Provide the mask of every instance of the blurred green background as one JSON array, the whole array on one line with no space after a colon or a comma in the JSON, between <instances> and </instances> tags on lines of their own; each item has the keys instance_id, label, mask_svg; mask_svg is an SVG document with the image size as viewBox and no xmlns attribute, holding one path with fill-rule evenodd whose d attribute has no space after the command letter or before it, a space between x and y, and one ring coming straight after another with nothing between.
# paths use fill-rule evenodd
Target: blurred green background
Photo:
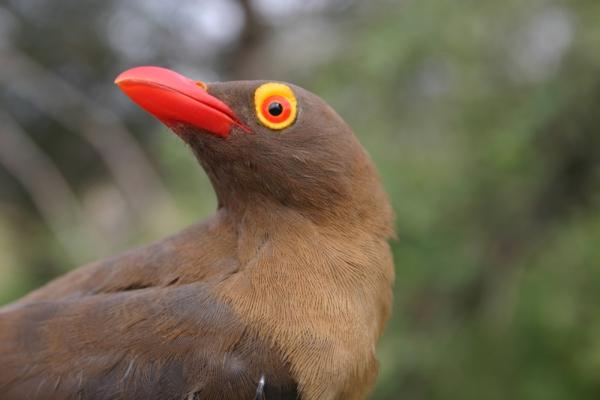
<instances>
[{"instance_id":1,"label":"blurred green background","mask_svg":"<svg viewBox=\"0 0 600 400\"><path fill-rule=\"evenodd\" d=\"M184 144L122 95L112 82L120 71L139 64L164 65L201 80L278 79L297 83L322 96L349 122L378 165L396 211L399 240L392 243L397 270L394 313L379 348L382 371L372 399L599 399L600 391L600 2L547 0L460 1L438 0L373 1L229 0L178 1L2 0L0 4L0 303L6 303L77 265L165 236L214 212L216 202L207 179Z\"/></svg>"}]
</instances>

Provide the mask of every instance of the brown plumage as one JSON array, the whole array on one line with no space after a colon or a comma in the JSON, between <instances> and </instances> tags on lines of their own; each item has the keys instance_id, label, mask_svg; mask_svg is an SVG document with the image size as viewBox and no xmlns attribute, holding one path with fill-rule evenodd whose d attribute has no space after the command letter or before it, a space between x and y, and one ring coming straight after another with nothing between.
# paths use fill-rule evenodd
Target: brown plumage
<instances>
[{"instance_id":1,"label":"brown plumage","mask_svg":"<svg viewBox=\"0 0 600 400\"><path fill-rule=\"evenodd\" d=\"M118 83L137 102L172 128L191 148L209 176L218 198L218 210L212 218L159 242L72 271L0 310L0 399L119 399L253 399L262 375L266 384L262 394L268 399L363 399L373 385L377 372L375 346L390 312L393 266L387 239L393 235L391 208L370 159L341 118L320 98L294 85L288 85L297 103L297 112L286 128L271 129L257 117L257 89L267 82L210 83L201 101L221 110L212 117L229 124L211 127L192 122L198 110L181 111L187 102L168 115L161 112L164 93L138 93L140 75L164 72L151 69L137 72ZM159 103L143 103L156 95Z\"/></svg>"}]
</instances>

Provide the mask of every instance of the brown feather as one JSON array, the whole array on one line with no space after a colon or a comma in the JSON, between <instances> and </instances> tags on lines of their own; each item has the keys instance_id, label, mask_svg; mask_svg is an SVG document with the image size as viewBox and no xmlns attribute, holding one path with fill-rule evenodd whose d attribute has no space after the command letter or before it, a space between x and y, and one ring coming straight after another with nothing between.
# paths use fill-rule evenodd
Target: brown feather
<instances>
[{"instance_id":1,"label":"brown feather","mask_svg":"<svg viewBox=\"0 0 600 400\"><path fill-rule=\"evenodd\" d=\"M0 321L0 349L3 365L0 375L0 392L3 399L37 398L42 399L82 398L101 399L123 398L132 399L234 398L251 399L261 375L265 375L272 398L296 398L296 389L287 367L273 349L237 317L228 306L217 300L213 293L214 284L195 283L159 289L143 289L115 294L100 294L65 300L14 305L3 312Z\"/></svg>"}]
</instances>

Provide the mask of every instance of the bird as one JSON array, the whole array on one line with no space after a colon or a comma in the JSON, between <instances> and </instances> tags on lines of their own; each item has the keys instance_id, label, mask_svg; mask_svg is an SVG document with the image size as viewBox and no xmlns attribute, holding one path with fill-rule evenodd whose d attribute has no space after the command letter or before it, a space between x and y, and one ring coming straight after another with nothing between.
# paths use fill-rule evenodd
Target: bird
<instances>
[{"instance_id":1,"label":"bird","mask_svg":"<svg viewBox=\"0 0 600 400\"><path fill-rule=\"evenodd\" d=\"M123 71L114 82L131 100L169 128L190 148L209 178L218 202L214 215L164 239L73 270L0 309L0 399L332 399L363 399L371 392L379 370L375 349L391 312L394 269L390 243L395 237L393 210L374 163L348 125L322 98L296 85L279 81L236 81L205 83L158 66L140 66Z\"/></svg>"}]
</instances>

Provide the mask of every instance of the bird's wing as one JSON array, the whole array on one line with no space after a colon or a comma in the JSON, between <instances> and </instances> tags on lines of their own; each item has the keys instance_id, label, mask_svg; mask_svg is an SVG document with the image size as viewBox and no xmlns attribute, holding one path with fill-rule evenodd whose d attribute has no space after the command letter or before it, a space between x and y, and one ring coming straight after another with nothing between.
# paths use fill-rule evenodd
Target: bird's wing
<instances>
[{"instance_id":1,"label":"bird's wing","mask_svg":"<svg viewBox=\"0 0 600 400\"><path fill-rule=\"evenodd\" d=\"M109 294L101 294L57 301L15 304L0 311L0 391L2 399L68 399L72 398L95 399L252 399L264 375L266 398L296 398L296 387L284 362L266 342L258 338L250 327L244 326L230 308L212 295L211 284L196 283L174 287L141 289Z\"/></svg>"},{"instance_id":2,"label":"bird's wing","mask_svg":"<svg viewBox=\"0 0 600 400\"><path fill-rule=\"evenodd\" d=\"M215 217L203 223L192 226L170 237L144 247L138 248L113 257L80 267L54 280L19 300L20 304L36 301L60 300L93 294L108 293L152 287L165 287L176 283L178 284L205 281L216 275L223 276L235 272L238 268L238 262L234 256L236 240L235 235L222 220L222 216L218 213Z\"/></svg>"}]
</instances>

